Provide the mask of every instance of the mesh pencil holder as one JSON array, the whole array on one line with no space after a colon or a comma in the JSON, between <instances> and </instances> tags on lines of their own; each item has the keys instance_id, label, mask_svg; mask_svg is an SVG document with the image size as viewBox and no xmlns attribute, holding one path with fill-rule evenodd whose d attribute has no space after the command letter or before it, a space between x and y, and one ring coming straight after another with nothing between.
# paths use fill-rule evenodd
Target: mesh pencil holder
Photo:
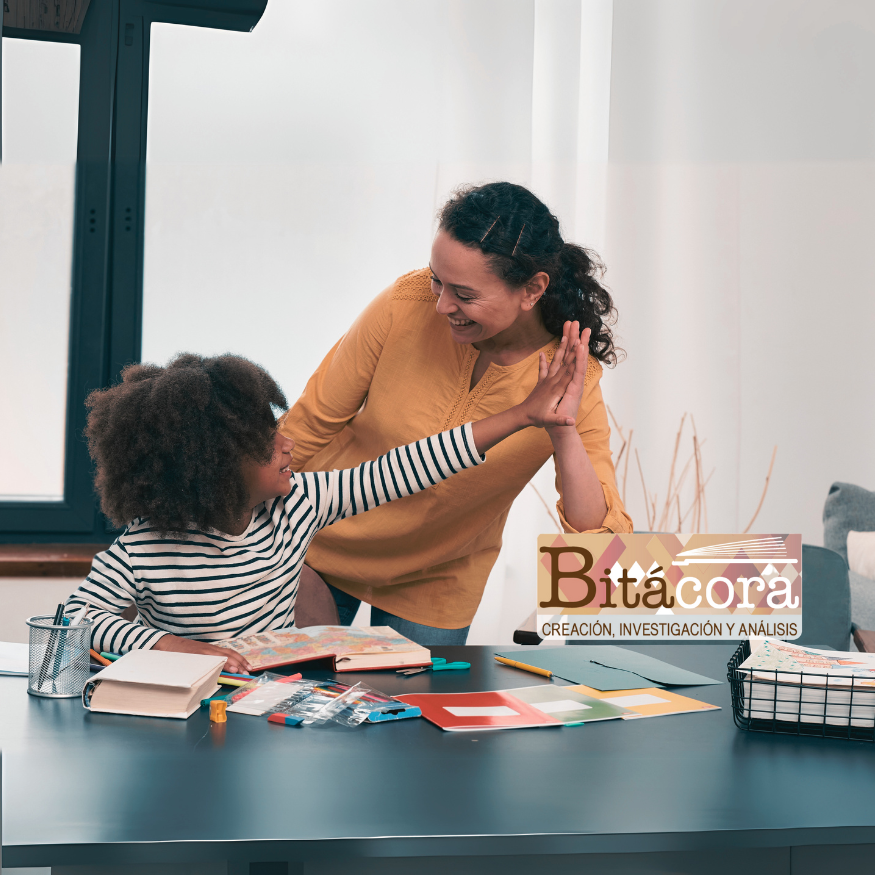
<instances>
[{"instance_id":1,"label":"mesh pencil holder","mask_svg":"<svg viewBox=\"0 0 875 875\"><path fill-rule=\"evenodd\" d=\"M90 664L89 651L92 626L92 619L86 618L75 626L54 625L52 615L30 617L27 621L29 629L29 670L28 693L37 696L57 698L79 697L90 675Z\"/></svg>"}]
</instances>

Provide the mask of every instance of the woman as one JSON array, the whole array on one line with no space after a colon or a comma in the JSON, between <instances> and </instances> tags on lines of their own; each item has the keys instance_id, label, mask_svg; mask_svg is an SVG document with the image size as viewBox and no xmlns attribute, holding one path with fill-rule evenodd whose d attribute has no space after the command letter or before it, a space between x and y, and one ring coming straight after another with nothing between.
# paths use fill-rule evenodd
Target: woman
<instances>
[{"instance_id":1,"label":"woman","mask_svg":"<svg viewBox=\"0 0 875 875\"><path fill-rule=\"evenodd\" d=\"M461 190L442 208L429 268L406 274L376 298L328 354L280 429L297 443L292 467L303 471L348 468L416 439L501 410L525 398L537 382L540 351L552 359L567 321L591 331L584 393L573 428L522 432L502 443L484 465L427 488L414 497L337 524L316 536L306 562L332 586L342 623L350 624L361 600L372 605L371 625L388 625L423 645L463 644L500 547L502 532L511 503L560 444L569 451L570 437L579 456L574 493L587 499L566 508L563 485L557 471L558 511L566 532L630 532L633 528L617 493L609 445L610 431L599 387L602 363L615 364L616 356L607 321L614 315L611 298L595 277L600 267L583 248L563 242L556 217L533 194L521 186L500 182Z\"/></svg>"}]
</instances>

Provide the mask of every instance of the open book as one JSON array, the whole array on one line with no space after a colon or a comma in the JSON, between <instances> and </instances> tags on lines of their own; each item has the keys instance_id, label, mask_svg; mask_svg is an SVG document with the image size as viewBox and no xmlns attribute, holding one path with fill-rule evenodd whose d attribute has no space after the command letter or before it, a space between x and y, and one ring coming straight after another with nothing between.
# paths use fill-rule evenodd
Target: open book
<instances>
[{"instance_id":1,"label":"open book","mask_svg":"<svg viewBox=\"0 0 875 875\"><path fill-rule=\"evenodd\" d=\"M134 715L186 719L199 708L201 699L212 695L219 689L217 679L226 661L223 657L155 650L132 650L90 678L83 691L83 704L92 711Z\"/></svg>"},{"instance_id":2,"label":"open book","mask_svg":"<svg viewBox=\"0 0 875 875\"><path fill-rule=\"evenodd\" d=\"M404 637L389 627L312 626L304 628L291 627L214 642L218 646L230 649L242 655L255 671L317 659L332 658L336 672L398 668L430 665L430 651Z\"/></svg>"}]
</instances>

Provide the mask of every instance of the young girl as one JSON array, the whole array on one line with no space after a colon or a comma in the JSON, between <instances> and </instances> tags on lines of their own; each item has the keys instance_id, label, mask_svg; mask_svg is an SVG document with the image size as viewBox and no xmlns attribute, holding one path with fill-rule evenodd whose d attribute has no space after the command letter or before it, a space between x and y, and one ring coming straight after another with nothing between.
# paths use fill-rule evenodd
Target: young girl
<instances>
[{"instance_id":1,"label":"young girl","mask_svg":"<svg viewBox=\"0 0 875 875\"><path fill-rule=\"evenodd\" d=\"M95 556L90 574L66 604L71 613L88 603L94 649L120 653L139 648L226 655L228 671L245 671L250 668L241 656L206 642L293 625L297 586L308 545L321 527L414 493L485 461L483 454L506 437L526 427L560 427L573 424L582 393L587 360L587 332L580 340L574 323L549 365L542 353L539 381L525 401L503 412L393 450L371 462L343 471L295 473L290 468L295 441L278 433L273 409L287 406L281 390L266 372L244 358L226 355L210 359L183 353L166 366L128 365L119 385L90 394L86 434L96 467L95 484L104 514L119 527L133 520L109 548ZM140 617L132 623L119 615L135 604Z\"/></svg>"}]
</instances>

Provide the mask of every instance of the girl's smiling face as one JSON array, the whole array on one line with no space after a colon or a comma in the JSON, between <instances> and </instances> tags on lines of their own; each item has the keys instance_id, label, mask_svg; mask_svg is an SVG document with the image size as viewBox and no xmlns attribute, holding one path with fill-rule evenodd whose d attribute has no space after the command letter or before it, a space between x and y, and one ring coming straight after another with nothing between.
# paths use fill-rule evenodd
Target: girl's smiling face
<instances>
[{"instance_id":1,"label":"girl's smiling face","mask_svg":"<svg viewBox=\"0 0 875 875\"><path fill-rule=\"evenodd\" d=\"M274 437L274 450L272 460L263 466L249 460L243 463L244 478L249 494L249 503L251 507L279 496L287 495L291 488L290 484L292 473L290 465L295 444L294 440L276 431Z\"/></svg>"},{"instance_id":2,"label":"girl's smiling face","mask_svg":"<svg viewBox=\"0 0 875 875\"><path fill-rule=\"evenodd\" d=\"M484 254L476 248L466 246L441 229L435 237L431 253L432 292L438 296L436 311L446 318L453 338L456 342L472 344L495 337L513 326L521 316L527 321L535 314L531 311L544 291L549 280L545 274L537 274L533 281L517 290L509 286L493 272Z\"/></svg>"}]
</instances>

